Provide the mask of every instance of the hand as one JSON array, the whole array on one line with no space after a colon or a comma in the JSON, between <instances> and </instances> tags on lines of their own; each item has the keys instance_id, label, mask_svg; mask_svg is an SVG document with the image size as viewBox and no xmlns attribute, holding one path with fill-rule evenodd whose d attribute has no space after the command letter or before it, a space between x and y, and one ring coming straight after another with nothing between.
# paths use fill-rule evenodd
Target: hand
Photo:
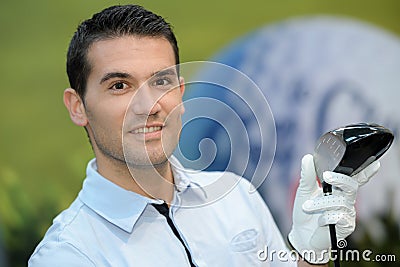
<instances>
[{"instance_id":1,"label":"hand","mask_svg":"<svg viewBox=\"0 0 400 267\"><path fill-rule=\"evenodd\" d=\"M358 187L366 183L378 170L380 166L379 160L372 163L362 171L351 177L343 174L327 171L323 173L323 180L332 185L332 195L324 196L322 189L317 183L315 169L312 155L305 155L302 160L300 183L297 190L294 204L293 215L293 223L292 228L288 236L289 241L296 250L307 262L314 264L323 264L329 262L330 252L330 243L329 224L336 224L337 239L342 240L351 234L355 228L355 221L356 213L354 205L356 198Z\"/></svg>"}]
</instances>

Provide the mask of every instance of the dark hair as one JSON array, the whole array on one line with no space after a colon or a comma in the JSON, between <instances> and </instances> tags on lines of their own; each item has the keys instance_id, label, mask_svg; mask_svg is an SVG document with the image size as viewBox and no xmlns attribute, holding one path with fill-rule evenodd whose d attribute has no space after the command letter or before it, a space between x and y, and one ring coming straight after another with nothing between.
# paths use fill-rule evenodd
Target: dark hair
<instances>
[{"instance_id":1,"label":"dark hair","mask_svg":"<svg viewBox=\"0 0 400 267\"><path fill-rule=\"evenodd\" d=\"M163 18L137 5L115 5L107 8L98 13L94 14L92 18L84 21L79 25L73 36L68 49L67 58L67 72L71 88L75 89L79 96L84 100L87 79L91 70L91 67L87 59L87 54L90 47L93 43L97 41L130 35L157 37L161 37L167 39L170 43L173 49L175 56L176 64L179 65L179 52L176 38L171 28L170 24L166 22Z\"/></svg>"}]
</instances>

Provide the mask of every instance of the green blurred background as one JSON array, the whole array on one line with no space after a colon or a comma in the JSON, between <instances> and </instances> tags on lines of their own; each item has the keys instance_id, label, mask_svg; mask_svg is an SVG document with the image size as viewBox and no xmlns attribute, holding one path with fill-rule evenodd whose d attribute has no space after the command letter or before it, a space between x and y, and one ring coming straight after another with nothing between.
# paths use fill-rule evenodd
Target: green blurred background
<instances>
[{"instance_id":1,"label":"green blurred background","mask_svg":"<svg viewBox=\"0 0 400 267\"><path fill-rule=\"evenodd\" d=\"M206 60L230 42L252 30L291 17L313 14L326 14L346 16L366 21L398 35L400 34L400 1L349 0L269 1L256 0L238 1L216 0L190 1L134 1L77 0L63 1L37 0L4 1L0 2L0 28L1 40L0 59L1 90L0 105L1 109L0 168L0 235L3 239L3 245L10 266L25 266L29 256L51 223L53 217L68 206L76 196L81 187L87 161L93 156L84 131L71 123L62 102L63 90L69 86L65 70L65 55L69 41L78 24L93 14L109 5L131 3L139 4L165 17L174 27L180 46L182 62L194 60Z\"/></svg>"}]
</instances>

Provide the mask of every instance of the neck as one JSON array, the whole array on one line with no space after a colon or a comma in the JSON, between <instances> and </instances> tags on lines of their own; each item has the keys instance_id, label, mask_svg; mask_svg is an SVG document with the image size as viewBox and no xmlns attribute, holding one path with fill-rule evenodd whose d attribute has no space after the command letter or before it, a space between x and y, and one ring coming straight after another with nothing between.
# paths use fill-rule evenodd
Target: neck
<instances>
[{"instance_id":1,"label":"neck","mask_svg":"<svg viewBox=\"0 0 400 267\"><path fill-rule=\"evenodd\" d=\"M153 199L161 199L168 203L172 202L174 190L174 181L171 166L168 160L164 163L156 166L140 167L133 166L128 167L127 163L106 156L96 152L96 159L98 168L97 171L104 177L119 186L125 189Z\"/></svg>"}]
</instances>

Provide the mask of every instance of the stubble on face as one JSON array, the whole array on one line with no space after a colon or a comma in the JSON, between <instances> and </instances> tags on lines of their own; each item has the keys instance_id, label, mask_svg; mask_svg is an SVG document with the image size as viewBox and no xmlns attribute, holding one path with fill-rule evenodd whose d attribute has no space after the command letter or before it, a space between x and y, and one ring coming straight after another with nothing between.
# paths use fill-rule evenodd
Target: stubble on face
<instances>
[{"instance_id":1,"label":"stubble on face","mask_svg":"<svg viewBox=\"0 0 400 267\"><path fill-rule=\"evenodd\" d=\"M122 139L124 159L129 168L136 169L160 168L164 165L168 163L168 161L179 141L181 126L181 117L177 109L180 107L178 106L166 117L162 117L157 114L149 116L146 120L144 124L162 124L161 134L160 138L146 140L145 138L139 141L133 139L131 131L127 131L123 130L123 139ZM126 117L125 122L130 121Z\"/></svg>"},{"instance_id":2,"label":"stubble on face","mask_svg":"<svg viewBox=\"0 0 400 267\"><path fill-rule=\"evenodd\" d=\"M131 92L119 95L110 95L98 88L92 89L92 95L88 95L86 112L89 121L88 130L95 152L117 164L126 165L130 168L144 169L157 167L167 163L177 145L181 128L181 113L177 107L181 105L182 90L178 87L164 94L153 103L158 108L156 112L149 110L147 115L141 110L140 114L131 107L135 100ZM92 47L88 57L94 67L95 74L106 72L108 68L127 73L136 79L149 75L134 71L144 69L147 63L155 65L148 67L148 73L157 72L174 63L174 57L171 45L165 40L161 38L147 38L124 37L115 39L97 42ZM147 125L155 122L163 125L160 136L162 138L146 139L125 130L134 125ZM133 88L132 91L143 90L134 86L145 82L144 80L132 81L127 79L126 83ZM156 62L161 59L158 65L150 62Z\"/></svg>"}]
</instances>

